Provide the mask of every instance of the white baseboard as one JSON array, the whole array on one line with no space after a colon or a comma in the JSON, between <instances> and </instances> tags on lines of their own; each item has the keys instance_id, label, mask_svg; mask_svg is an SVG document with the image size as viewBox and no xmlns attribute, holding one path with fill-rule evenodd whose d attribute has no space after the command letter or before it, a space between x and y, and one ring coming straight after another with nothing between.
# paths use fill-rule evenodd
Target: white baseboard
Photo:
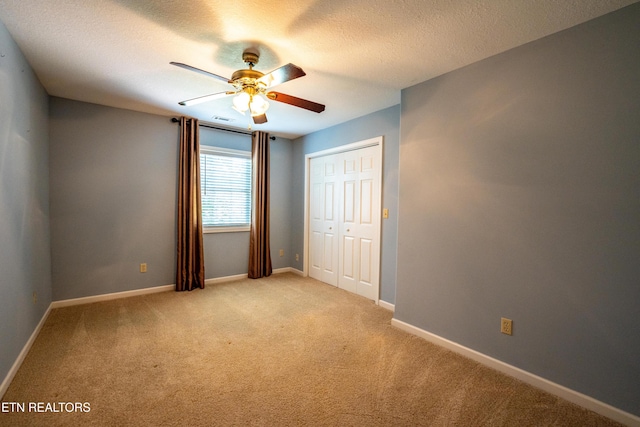
<instances>
[{"instance_id":1,"label":"white baseboard","mask_svg":"<svg viewBox=\"0 0 640 427\"><path fill-rule=\"evenodd\" d=\"M302 277L306 277L306 276L304 272L298 269L291 267L290 268L290 272L291 272Z\"/></svg>"},{"instance_id":2,"label":"white baseboard","mask_svg":"<svg viewBox=\"0 0 640 427\"><path fill-rule=\"evenodd\" d=\"M175 289L175 284L161 286L106 294L56 301L52 302L50 308L59 308L77 305L117 299L154 293L170 291ZM247 278L248 274L240 274L236 275L205 279L205 285L211 285L219 283L241 280ZM297 274L303 274L298 270L289 267L272 270L274 274L290 272Z\"/></svg>"},{"instance_id":3,"label":"white baseboard","mask_svg":"<svg viewBox=\"0 0 640 427\"><path fill-rule=\"evenodd\" d=\"M51 302L51 308L58 308L104 301L148 294L170 291L175 289L175 284L166 285L155 287L113 293L63 300Z\"/></svg>"},{"instance_id":4,"label":"white baseboard","mask_svg":"<svg viewBox=\"0 0 640 427\"><path fill-rule=\"evenodd\" d=\"M15 376L36 339L48 316L51 310L51 304L47 309L43 316L26 343L0 386L0 400L4 396L11 382Z\"/></svg>"},{"instance_id":5,"label":"white baseboard","mask_svg":"<svg viewBox=\"0 0 640 427\"><path fill-rule=\"evenodd\" d=\"M395 305L385 301L379 299L378 304L381 308L383 308L393 312L395 311Z\"/></svg>"},{"instance_id":6,"label":"white baseboard","mask_svg":"<svg viewBox=\"0 0 640 427\"><path fill-rule=\"evenodd\" d=\"M227 282L245 279L248 278L248 274L239 274L237 275L227 276L215 278L207 279L205 280L205 284L208 285ZM300 271L289 267L283 267L285 268L280 268L272 270L272 274L279 274L291 272L296 274Z\"/></svg>"},{"instance_id":7,"label":"white baseboard","mask_svg":"<svg viewBox=\"0 0 640 427\"><path fill-rule=\"evenodd\" d=\"M205 281L205 285L211 285L219 283L234 281L240 280L248 278L248 274L244 273L246 274L241 274L229 276L227 276L215 278L206 279Z\"/></svg>"},{"instance_id":8,"label":"white baseboard","mask_svg":"<svg viewBox=\"0 0 640 427\"><path fill-rule=\"evenodd\" d=\"M276 269L271 273L275 274L288 273L292 273L304 277L304 273L301 271L292 267L286 267L282 268Z\"/></svg>"},{"instance_id":9,"label":"white baseboard","mask_svg":"<svg viewBox=\"0 0 640 427\"><path fill-rule=\"evenodd\" d=\"M457 353L512 377L590 410L616 421L629 426L640 427L640 417L629 413L593 398L518 368L466 347L394 318L390 321L393 326Z\"/></svg>"},{"instance_id":10,"label":"white baseboard","mask_svg":"<svg viewBox=\"0 0 640 427\"><path fill-rule=\"evenodd\" d=\"M240 274L236 275L214 278L204 280L206 285L227 282L245 279L248 278L248 274ZM285 267L283 268L273 269L271 274L277 274L288 273L290 272L296 274L302 275L304 274L300 271L291 267Z\"/></svg>"}]
</instances>

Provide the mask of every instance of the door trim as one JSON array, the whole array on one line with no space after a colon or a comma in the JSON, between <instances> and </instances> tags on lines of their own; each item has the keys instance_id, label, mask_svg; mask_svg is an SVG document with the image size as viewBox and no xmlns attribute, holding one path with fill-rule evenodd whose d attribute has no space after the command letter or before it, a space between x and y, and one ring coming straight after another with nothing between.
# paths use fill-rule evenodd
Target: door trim
<instances>
[{"instance_id":1,"label":"door trim","mask_svg":"<svg viewBox=\"0 0 640 427\"><path fill-rule=\"evenodd\" d=\"M380 187L378 196L380 199L380 206L382 206L383 177L384 170L383 165L384 161L383 156L383 136L379 136L373 138L343 145L332 148L305 154L304 191L304 233L303 256L303 274L306 278L309 273L309 218L310 212L309 208L310 180L310 162L312 158L341 153L368 147L377 146L378 150L378 156L380 163ZM380 289L381 284L380 282L382 261L381 258L382 250L381 233L382 219L380 214L379 219L379 223L376 227L376 237L379 243L378 263L379 267L377 272L378 276L378 287L376 291L376 297L374 301L379 305Z\"/></svg>"}]
</instances>

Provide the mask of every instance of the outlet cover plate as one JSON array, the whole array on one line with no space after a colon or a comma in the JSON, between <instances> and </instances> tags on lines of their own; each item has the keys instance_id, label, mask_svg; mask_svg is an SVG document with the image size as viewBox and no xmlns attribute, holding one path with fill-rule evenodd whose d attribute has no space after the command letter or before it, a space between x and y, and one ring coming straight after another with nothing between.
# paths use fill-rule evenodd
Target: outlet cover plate
<instances>
[{"instance_id":1,"label":"outlet cover plate","mask_svg":"<svg viewBox=\"0 0 640 427\"><path fill-rule=\"evenodd\" d=\"M512 329L512 320L507 318L502 317L504 318L501 318L501 333L509 335L512 335L513 330Z\"/></svg>"}]
</instances>

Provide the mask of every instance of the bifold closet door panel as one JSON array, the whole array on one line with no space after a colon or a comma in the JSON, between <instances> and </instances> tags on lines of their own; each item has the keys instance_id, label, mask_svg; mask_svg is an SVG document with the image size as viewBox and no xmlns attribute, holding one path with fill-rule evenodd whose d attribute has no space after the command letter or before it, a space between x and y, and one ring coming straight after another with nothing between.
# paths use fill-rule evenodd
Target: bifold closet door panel
<instances>
[{"instance_id":1,"label":"bifold closet door panel","mask_svg":"<svg viewBox=\"0 0 640 427\"><path fill-rule=\"evenodd\" d=\"M378 299L380 255L380 189L381 163L379 147L374 146L310 159L309 230L309 275L324 282L374 300Z\"/></svg>"},{"instance_id":2,"label":"bifold closet door panel","mask_svg":"<svg viewBox=\"0 0 640 427\"><path fill-rule=\"evenodd\" d=\"M342 189L340 203L340 261L338 286L347 290L372 299L376 299L379 279L379 234L375 228L380 226L380 164L377 147L369 147L358 150L342 153L340 161L342 176Z\"/></svg>"},{"instance_id":3,"label":"bifold closet door panel","mask_svg":"<svg viewBox=\"0 0 640 427\"><path fill-rule=\"evenodd\" d=\"M310 225L309 248L310 252L309 275L316 279L337 287L338 277L338 188L338 170L337 159L335 155L313 158L310 163Z\"/></svg>"}]
</instances>

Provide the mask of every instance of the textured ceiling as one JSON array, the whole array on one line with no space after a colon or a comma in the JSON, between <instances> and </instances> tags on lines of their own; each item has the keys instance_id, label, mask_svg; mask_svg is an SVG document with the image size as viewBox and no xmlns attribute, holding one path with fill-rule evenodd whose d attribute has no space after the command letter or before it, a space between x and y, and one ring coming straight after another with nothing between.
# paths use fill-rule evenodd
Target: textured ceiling
<instances>
[{"instance_id":1,"label":"textured ceiling","mask_svg":"<svg viewBox=\"0 0 640 427\"><path fill-rule=\"evenodd\" d=\"M231 87L220 81L170 65L170 61L182 62L226 77L245 66L240 55L247 46L257 48L261 55L257 69L265 73L290 62L303 68L308 76L278 86L277 91L325 104L327 111L318 114L273 101L267 113L270 122L252 127L287 137L304 135L399 103L401 89L623 7L638 0L262 0L213 1L209 0L0 0L0 16L50 95L163 115L188 115L215 123L214 115L233 119L224 126L247 128L251 120L231 109L229 97L189 107L179 107L178 101L227 90Z\"/></svg>"}]
</instances>

